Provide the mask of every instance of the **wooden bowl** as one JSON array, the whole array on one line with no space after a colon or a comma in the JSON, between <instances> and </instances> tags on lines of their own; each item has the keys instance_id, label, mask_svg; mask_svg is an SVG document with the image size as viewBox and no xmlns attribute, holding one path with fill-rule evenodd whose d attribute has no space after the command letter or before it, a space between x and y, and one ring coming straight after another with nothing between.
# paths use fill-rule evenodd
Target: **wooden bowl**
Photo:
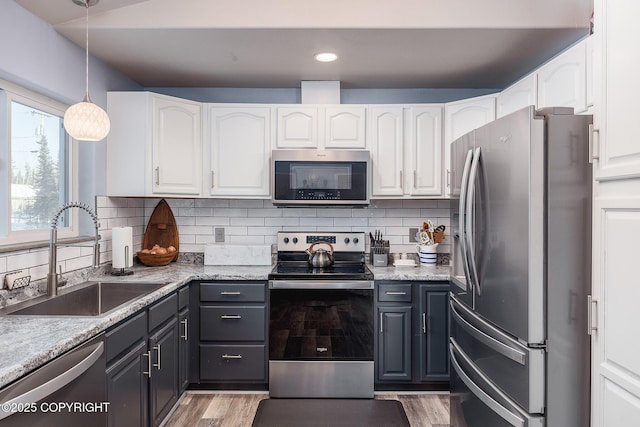
<instances>
[{"instance_id":1,"label":"wooden bowl","mask_svg":"<svg viewBox=\"0 0 640 427\"><path fill-rule=\"evenodd\" d=\"M138 258L141 263L147 266L163 266L167 265L175 259L176 259L178 255L178 251L173 252L165 254L154 254L144 253L140 251L136 253Z\"/></svg>"}]
</instances>

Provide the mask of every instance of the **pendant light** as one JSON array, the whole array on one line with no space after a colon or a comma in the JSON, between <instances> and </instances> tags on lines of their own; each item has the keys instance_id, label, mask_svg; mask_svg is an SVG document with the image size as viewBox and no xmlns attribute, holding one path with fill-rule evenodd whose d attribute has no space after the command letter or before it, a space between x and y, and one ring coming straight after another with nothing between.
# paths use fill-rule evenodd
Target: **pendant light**
<instances>
[{"instance_id":1,"label":"pendant light","mask_svg":"<svg viewBox=\"0 0 640 427\"><path fill-rule=\"evenodd\" d=\"M91 102L89 95L89 71L88 67L89 53L88 30L88 15L89 7L97 4L99 0L72 0L75 4L85 7L86 11L86 50L85 54L86 58L86 94L84 100L69 107L64 114L64 128L71 136L77 140L90 141L98 141L104 139L110 131L110 121L106 112L97 105Z\"/></svg>"}]
</instances>

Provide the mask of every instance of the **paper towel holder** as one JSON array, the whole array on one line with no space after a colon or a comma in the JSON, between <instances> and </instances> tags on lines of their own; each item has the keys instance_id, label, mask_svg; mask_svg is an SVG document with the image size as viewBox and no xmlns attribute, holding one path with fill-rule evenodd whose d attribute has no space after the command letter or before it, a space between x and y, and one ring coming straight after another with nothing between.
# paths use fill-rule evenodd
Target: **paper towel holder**
<instances>
[{"instance_id":1,"label":"paper towel holder","mask_svg":"<svg viewBox=\"0 0 640 427\"><path fill-rule=\"evenodd\" d=\"M129 270L123 267L121 268L113 268L111 272L111 275L118 276L124 276L133 275L134 271L130 269ZM130 248L128 245L124 247L125 253L125 260L130 259L131 255L130 254Z\"/></svg>"}]
</instances>

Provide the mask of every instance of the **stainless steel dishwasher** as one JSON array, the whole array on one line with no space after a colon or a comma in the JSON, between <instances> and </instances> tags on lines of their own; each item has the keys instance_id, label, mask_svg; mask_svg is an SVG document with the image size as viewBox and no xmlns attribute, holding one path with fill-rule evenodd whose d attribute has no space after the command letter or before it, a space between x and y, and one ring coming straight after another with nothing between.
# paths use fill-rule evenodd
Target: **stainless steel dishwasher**
<instances>
[{"instance_id":1,"label":"stainless steel dishwasher","mask_svg":"<svg viewBox=\"0 0 640 427\"><path fill-rule=\"evenodd\" d=\"M96 337L51 361L22 378L0 390L0 426L28 426L32 427L71 426L106 426L108 407L106 388L104 333Z\"/></svg>"}]
</instances>

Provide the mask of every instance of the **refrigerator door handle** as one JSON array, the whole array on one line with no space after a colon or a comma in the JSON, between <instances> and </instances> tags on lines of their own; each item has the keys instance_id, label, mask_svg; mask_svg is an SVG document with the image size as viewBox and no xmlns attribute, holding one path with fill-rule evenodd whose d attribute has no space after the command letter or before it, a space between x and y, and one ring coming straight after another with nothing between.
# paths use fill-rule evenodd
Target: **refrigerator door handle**
<instances>
[{"instance_id":1,"label":"refrigerator door handle","mask_svg":"<svg viewBox=\"0 0 640 427\"><path fill-rule=\"evenodd\" d=\"M450 300L450 312L455 321L477 340L488 346L490 348L500 354L521 365L526 366L527 362L527 354L524 352L486 334L467 321L459 313L458 307L459 303L455 302L452 296ZM507 337L501 337L504 341L508 341Z\"/></svg>"},{"instance_id":2,"label":"refrigerator door handle","mask_svg":"<svg viewBox=\"0 0 640 427\"><path fill-rule=\"evenodd\" d=\"M474 364L466 357L454 339L451 338L449 347L450 357L450 361L459 377L474 395L486 405L496 414L508 423L515 427L525 427L526 425L524 418L505 407L494 399L472 380L463 369L458 361L456 353L470 366ZM475 373L488 384L490 384L490 380L480 372L474 369ZM501 392L494 389L495 392L507 401L511 401Z\"/></svg>"},{"instance_id":3,"label":"refrigerator door handle","mask_svg":"<svg viewBox=\"0 0 640 427\"><path fill-rule=\"evenodd\" d=\"M467 153L463 170L460 189L459 210L459 233L460 237L459 240L462 262L465 275L465 278L469 284L473 285L470 279L468 259L468 255L466 247L465 228L465 213L466 207L467 189L471 165L473 161L473 149L469 149Z\"/></svg>"},{"instance_id":4,"label":"refrigerator door handle","mask_svg":"<svg viewBox=\"0 0 640 427\"><path fill-rule=\"evenodd\" d=\"M466 222L465 227L465 236L467 240L465 245L467 249L469 260L469 269L471 281L476 290L477 295L481 296L481 286L477 270L477 265L474 245L475 235L473 216L474 202L476 189L476 185L475 185L478 175L481 156L481 150L479 146L475 150L470 170L468 186L468 194L466 202L466 207L465 218Z\"/></svg>"}]
</instances>

